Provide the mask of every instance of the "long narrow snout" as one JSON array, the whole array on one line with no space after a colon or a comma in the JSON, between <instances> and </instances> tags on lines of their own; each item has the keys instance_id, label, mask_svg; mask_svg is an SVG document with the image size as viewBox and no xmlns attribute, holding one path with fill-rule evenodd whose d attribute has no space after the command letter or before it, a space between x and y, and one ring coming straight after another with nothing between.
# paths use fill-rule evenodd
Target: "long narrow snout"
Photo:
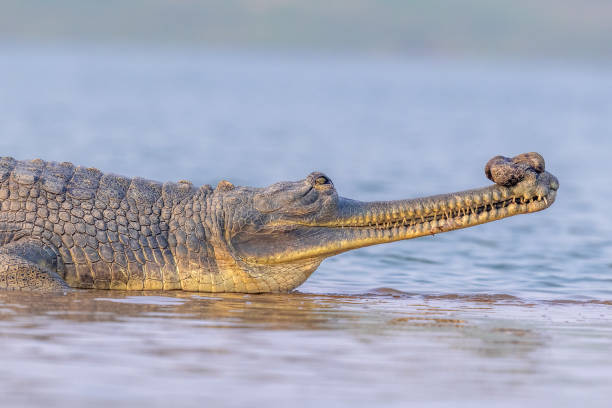
<instances>
[{"instance_id":1,"label":"long narrow snout","mask_svg":"<svg viewBox=\"0 0 612 408\"><path fill-rule=\"evenodd\" d=\"M555 176L545 171L543 158L535 153L529 153L510 159L499 156L488 162L485 172L496 184L478 189L414 199L380 202L362 202L343 198L339 198L337 218L322 223L318 222L302 225L310 231L304 235L303 246L272 255L266 262L271 263L282 262L313 257L324 257L361 247L430 235L473 226L516 215L540 211L549 207L555 200L559 184Z\"/></svg>"},{"instance_id":2,"label":"long narrow snout","mask_svg":"<svg viewBox=\"0 0 612 408\"><path fill-rule=\"evenodd\" d=\"M361 235L367 245L434 234L472 226L515 215L540 211L548 207L555 201L558 184L557 179L549 173L545 172L536 175L534 180L525 180L514 186L509 187L494 185L484 188L414 199L383 202L360 202L341 198L338 219L322 227L348 229L349 234Z\"/></svg>"}]
</instances>

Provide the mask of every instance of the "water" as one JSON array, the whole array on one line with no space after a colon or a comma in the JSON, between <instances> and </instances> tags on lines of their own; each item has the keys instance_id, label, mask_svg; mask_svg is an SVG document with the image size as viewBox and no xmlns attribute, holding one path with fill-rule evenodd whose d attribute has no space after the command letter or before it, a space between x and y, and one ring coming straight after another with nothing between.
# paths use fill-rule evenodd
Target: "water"
<instances>
[{"instance_id":1,"label":"water","mask_svg":"<svg viewBox=\"0 0 612 408\"><path fill-rule=\"evenodd\" d=\"M262 186L281 180L299 180L315 169L326 172L343 196L363 200L407 198L488 185L482 170L489 157L538 150L561 185L556 204L546 211L446 234L357 250L325 261L296 294L258 296L84 291L57 297L0 292L0 393L6 406L179 406L269 404L362 406L371 405L403 406L410 402L431 406L538 405L573 406L578 400L605 407L612 393L612 237L609 213L612 135L612 73L594 68L428 60L369 60L364 58L230 54L210 52L11 48L0 48L0 153L23 159L37 157L97 167L105 171L160 180L190 179L198 185L228 179L236 184Z\"/></svg>"}]
</instances>

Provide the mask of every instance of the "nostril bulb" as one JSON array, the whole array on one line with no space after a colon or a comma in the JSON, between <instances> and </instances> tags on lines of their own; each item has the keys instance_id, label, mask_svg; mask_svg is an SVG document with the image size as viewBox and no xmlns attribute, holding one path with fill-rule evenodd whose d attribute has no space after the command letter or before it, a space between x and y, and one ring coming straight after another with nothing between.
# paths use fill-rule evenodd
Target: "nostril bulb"
<instances>
[{"instance_id":1,"label":"nostril bulb","mask_svg":"<svg viewBox=\"0 0 612 408\"><path fill-rule=\"evenodd\" d=\"M545 169L545 162L543 157L539 153L535 152L530 152L528 153L524 153L516 156L511 160L517 164L523 164L527 165L532 168L538 173L542 173Z\"/></svg>"},{"instance_id":2,"label":"nostril bulb","mask_svg":"<svg viewBox=\"0 0 612 408\"><path fill-rule=\"evenodd\" d=\"M513 162L512 160L502 156L496 156L490 160L485 167L485 173L489 179L499 185L508 187L516 184L525 178L525 169Z\"/></svg>"},{"instance_id":3,"label":"nostril bulb","mask_svg":"<svg viewBox=\"0 0 612 408\"><path fill-rule=\"evenodd\" d=\"M491 181L495 181L493 179L492 171L492 167L498 164L508 160L508 159L502 156L495 156L486 163L485 168L485 174Z\"/></svg>"}]
</instances>

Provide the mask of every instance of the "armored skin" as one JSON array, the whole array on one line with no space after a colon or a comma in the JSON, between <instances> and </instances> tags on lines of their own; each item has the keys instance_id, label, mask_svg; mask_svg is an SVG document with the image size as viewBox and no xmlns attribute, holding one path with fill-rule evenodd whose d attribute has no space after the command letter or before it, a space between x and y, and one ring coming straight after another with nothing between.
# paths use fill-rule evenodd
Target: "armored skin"
<instances>
[{"instance_id":1,"label":"armored skin","mask_svg":"<svg viewBox=\"0 0 612 408\"><path fill-rule=\"evenodd\" d=\"M330 178L316 171L300 181L277 183L265 188L238 187L222 180L215 189L208 185L197 188L188 182L164 183L103 173L96 169L40 160L20 161L6 157L0 158L0 288L50 291L83 288L136 290L180 290L206 292L287 292L302 284L325 258L356 248L439 233L481 224L514 215L539 211L548 207L554 202L559 185L557 179L545 170L544 160L538 153L526 153L513 158L495 157L486 164L485 173L495 184L480 189L416 199L384 202L362 202L339 197Z\"/></svg>"}]
</instances>

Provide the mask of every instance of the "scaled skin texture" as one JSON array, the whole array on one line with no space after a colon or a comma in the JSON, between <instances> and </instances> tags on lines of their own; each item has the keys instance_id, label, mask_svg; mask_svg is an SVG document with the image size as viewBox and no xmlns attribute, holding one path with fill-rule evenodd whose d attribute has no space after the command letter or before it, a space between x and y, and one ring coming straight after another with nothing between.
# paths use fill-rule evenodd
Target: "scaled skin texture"
<instances>
[{"instance_id":1,"label":"scaled skin texture","mask_svg":"<svg viewBox=\"0 0 612 408\"><path fill-rule=\"evenodd\" d=\"M45 291L85 288L135 290L178 290L208 292L287 292L302 284L325 258L356 248L439 233L481 224L510 216L543 210L554 202L559 185L557 179L545 170L544 160L538 153L526 153L513 158L495 157L486 164L485 173L494 184L480 189L416 199L381 202L362 202L339 197L330 178L316 171L300 181L277 183L265 188L238 187L222 180L214 190L208 185L197 188L188 182L164 183L103 173L96 169L40 160L18 161L8 157L0 158L0 288Z\"/></svg>"}]
</instances>

